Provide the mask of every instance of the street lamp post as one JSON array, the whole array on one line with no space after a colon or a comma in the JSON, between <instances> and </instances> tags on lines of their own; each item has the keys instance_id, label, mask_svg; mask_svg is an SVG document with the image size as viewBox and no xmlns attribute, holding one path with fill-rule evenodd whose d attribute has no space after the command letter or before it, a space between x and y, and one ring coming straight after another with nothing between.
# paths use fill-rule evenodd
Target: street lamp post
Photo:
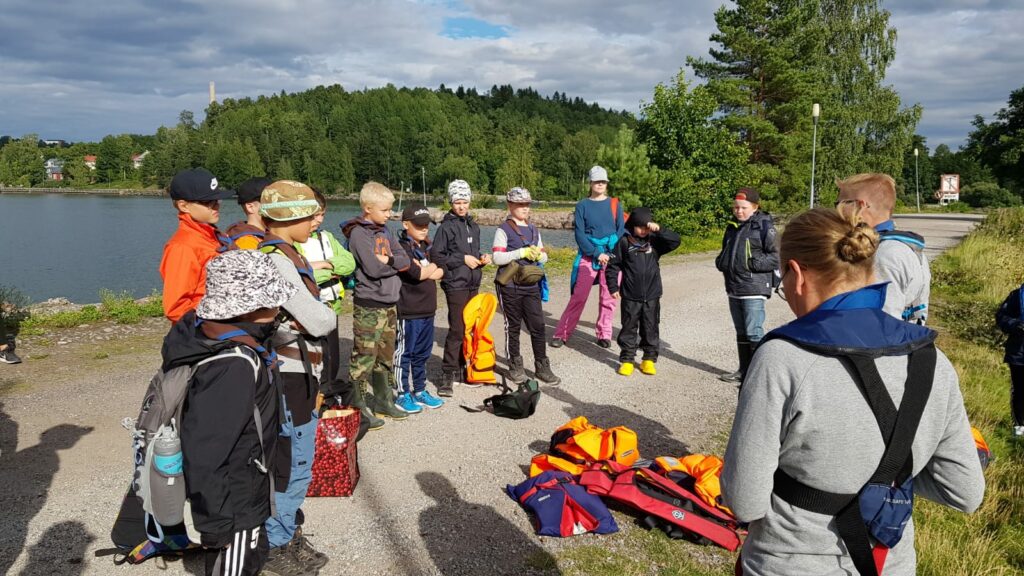
<instances>
[{"instance_id":1,"label":"street lamp post","mask_svg":"<svg viewBox=\"0 0 1024 576\"><path fill-rule=\"evenodd\" d=\"M915 147L914 149L915 163L915 182L917 201L917 212L921 212L920 201L919 176L918 163L919 149Z\"/></svg>"},{"instance_id":2,"label":"street lamp post","mask_svg":"<svg viewBox=\"0 0 1024 576\"><path fill-rule=\"evenodd\" d=\"M820 106L818 103L814 103L812 107L813 128L812 145L812 168L810 194L810 208L813 210L815 201L815 179L816 157L816 130L818 121L820 114Z\"/></svg>"},{"instance_id":3,"label":"street lamp post","mask_svg":"<svg viewBox=\"0 0 1024 576\"><path fill-rule=\"evenodd\" d=\"M423 197L423 203L425 207L427 204L426 196L425 179L425 169L421 164L422 191Z\"/></svg>"}]
</instances>

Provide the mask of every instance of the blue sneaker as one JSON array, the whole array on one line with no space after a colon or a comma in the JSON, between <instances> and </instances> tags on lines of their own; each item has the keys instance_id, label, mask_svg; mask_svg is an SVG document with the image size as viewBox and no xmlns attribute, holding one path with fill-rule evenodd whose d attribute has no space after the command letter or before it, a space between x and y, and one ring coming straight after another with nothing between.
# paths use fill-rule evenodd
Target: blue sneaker
<instances>
[{"instance_id":1,"label":"blue sneaker","mask_svg":"<svg viewBox=\"0 0 1024 576\"><path fill-rule=\"evenodd\" d=\"M409 414L416 414L422 412L422 408L414 401L410 393L402 393L396 398L395 405L399 410Z\"/></svg>"},{"instance_id":2,"label":"blue sneaker","mask_svg":"<svg viewBox=\"0 0 1024 576\"><path fill-rule=\"evenodd\" d=\"M411 395L416 404L424 406L431 409L435 409L441 407L445 402L439 398L431 395L428 391L424 390Z\"/></svg>"}]
</instances>

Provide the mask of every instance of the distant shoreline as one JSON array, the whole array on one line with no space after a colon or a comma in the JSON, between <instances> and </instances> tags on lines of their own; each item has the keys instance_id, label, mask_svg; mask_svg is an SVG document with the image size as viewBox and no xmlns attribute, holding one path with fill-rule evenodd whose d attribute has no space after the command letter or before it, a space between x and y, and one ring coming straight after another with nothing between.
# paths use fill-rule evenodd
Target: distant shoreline
<instances>
[{"instance_id":1,"label":"distant shoreline","mask_svg":"<svg viewBox=\"0 0 1024 576\"><path fill-rule=\"evenodd\" d=\"M166 192L161 189L92 189L70 188L35 188L13 187L0 187L0 194L38 195L43 194L86 195L121 196L146 196L155 197L166 196Z\"/></svg>"}]
</instances>

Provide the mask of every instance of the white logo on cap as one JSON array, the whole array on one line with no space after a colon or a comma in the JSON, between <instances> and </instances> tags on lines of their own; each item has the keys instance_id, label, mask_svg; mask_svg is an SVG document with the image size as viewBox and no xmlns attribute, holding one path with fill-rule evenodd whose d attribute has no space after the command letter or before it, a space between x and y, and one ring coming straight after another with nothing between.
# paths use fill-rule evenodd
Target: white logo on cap
<instances>
[{"instance_id":1,"label":"white logo on cap","mask_svg":"<svg viewBox=\"0 0 1024 576\"><path fill-rule=\"evenodd\" d=\"M210 189L215 191L218 187L218 182L216 178L212 178L210 184Z\"/></svg>"},{"instance_id":2,"label":"white logo on cap","mask_svg":"<svg viewBox=\"0 0 1024 576\"><path fill-rule=\"evenodd\" d=\"M414 214L415 216L424 215L429 215L429 210L425 208L420 208L422 209L417 209Z\"/></svg>"}]
</instances>

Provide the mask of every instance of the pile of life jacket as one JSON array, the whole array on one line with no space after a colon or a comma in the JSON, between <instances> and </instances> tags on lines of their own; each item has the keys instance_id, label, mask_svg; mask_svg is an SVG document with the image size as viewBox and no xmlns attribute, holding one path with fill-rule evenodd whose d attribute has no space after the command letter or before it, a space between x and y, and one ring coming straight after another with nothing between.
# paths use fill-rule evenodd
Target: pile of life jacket
<instances>
[{"instance_id":1,"label":"pile of life jacket","mask_svg":"<svg viewBox=\"0 0 1024 576\"><path fill-rule=\"evenodd\" d=\"M730 510L722 503L719 479L723 461L715 456L693 454L681 457L660 457L653 460L642 460L637 445L637 433L622 425L606 429L591 424L586 417L580 416L557 428L551 438L548 453L536 456L531 460L530 478L516 486L507 486L506 493L531 513L538 534L564 537L587 532L607 534L618 530L605 502L611 501L638 514L646 526L663 530L668 536L704 544L713 544L734 551L740 547L742 530Z\"/></svg>"}]
</instances>

